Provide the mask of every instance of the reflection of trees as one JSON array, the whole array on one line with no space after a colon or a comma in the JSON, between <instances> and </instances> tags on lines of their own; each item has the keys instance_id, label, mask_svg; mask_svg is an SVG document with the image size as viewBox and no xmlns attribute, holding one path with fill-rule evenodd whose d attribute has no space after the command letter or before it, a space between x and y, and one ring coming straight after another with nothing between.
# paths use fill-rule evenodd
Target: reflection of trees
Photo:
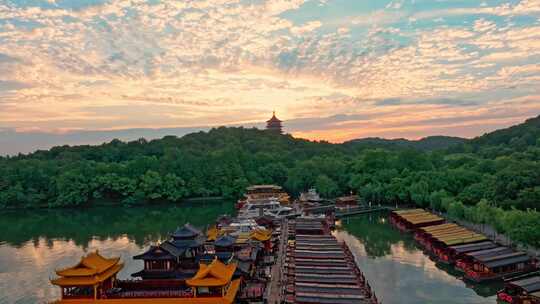
<instances>
[{"instance_id":1,"label":"reflection of trees","mask_svg":"<svg viewBox=\"0 0 540 304\"><path fill-rule=\"evenodd\" d=\"M357 238L364 244L366 252L369 257L379 257L391 254L391 246L399 243L406 251L411 252L420 250L411 233L401 233L390 225L387 220L387 215L384 213L372 213L374 214L364 215L342 219L342 227ZM502 283L489 283L475 284L466 282L468 288L473 289L480 297L489 297L495 295L502 287ZM455 270L454 267L446 265L440 263L436 263L437 268L442 270L457 278L462 278L463 274Z\"/></svg>"},{"instance_id":2,"label":"reflection of trees","mask_svg":"<svg viewBox=\"0 0 540 304\"><path fill-rule=\"evenodd\" d=\"M98 207L86 209L42 210L21 211L5 213L0 216L0 231L2 231L0 242L6 242L14 246L19 246L31 240L36 246L40 237L45 237L48 246L52 247L52 239L72 240L78 245L85 247L91 239L104 240L108 238L115 239L125 235L140 245L144 245L147 241L156 240L164 237L178 226L188 222L198 227L203 228L214 221L218 215L232 212L232 202L219 202L203 203L199 202L176 206L167 205L151 207L140 207L122 208L117 206L111 207Z\"/></svg>"},{"instance_id":3,"label":"reflection of trees","mask_svg":"<svg viewBox=\"0 0 540 304\"><path fill-rule=\"evenodd\" d=\"M387 255L391 253L391 246L402 241L404 244L404 248L411 251L416 248L413 240L410 236L406 237L396 230L391 227L387 220L387 213L373 213L371 214L358 216L342 220L343 228L356 237L365 245L367 255L371 257L379 257Z\"/></svg>"}]
</instances>

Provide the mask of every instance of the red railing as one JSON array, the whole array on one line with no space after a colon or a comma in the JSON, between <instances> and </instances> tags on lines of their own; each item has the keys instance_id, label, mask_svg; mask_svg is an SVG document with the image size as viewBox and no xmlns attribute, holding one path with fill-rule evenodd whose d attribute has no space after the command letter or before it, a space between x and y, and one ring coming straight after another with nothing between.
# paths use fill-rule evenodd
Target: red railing
<instances>
[{"instance_id":1,"label":"red railing","mask_svg":"<svg viewBox=\"0 0 540 304\"><path fill-rule=\"evenodd\" d=\"M499 292L497 295L498 300L501 301L508 303L515 303L514 298L510 295L504 292Z\"/></svg>"}]
</instances>

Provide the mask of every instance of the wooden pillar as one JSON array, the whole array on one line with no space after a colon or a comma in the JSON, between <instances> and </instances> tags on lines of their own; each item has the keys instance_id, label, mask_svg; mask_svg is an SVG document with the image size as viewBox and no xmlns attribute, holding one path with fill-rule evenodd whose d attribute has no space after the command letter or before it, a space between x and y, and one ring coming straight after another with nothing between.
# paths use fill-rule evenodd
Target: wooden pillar
<instances>
[{"instance_id":1,"label":"wooden pillar","mask_svg":"<svg viewBox=\"0 0 540 304\"><path fill-rule=\"evenodd\" d=\"M97 285L95 285L93 286L94 292L94 300L97 300Z\"/></svg>"},{"instance_id":2,"label":"wooden pillar","mask_svg":"<svg viewBox=\"0 0 540 304\"><path fill-rule=\"evenodd\" d=\"M61 287L61 299L65 298L64 297L64 287Z\"/></svg>"}]
</instances>

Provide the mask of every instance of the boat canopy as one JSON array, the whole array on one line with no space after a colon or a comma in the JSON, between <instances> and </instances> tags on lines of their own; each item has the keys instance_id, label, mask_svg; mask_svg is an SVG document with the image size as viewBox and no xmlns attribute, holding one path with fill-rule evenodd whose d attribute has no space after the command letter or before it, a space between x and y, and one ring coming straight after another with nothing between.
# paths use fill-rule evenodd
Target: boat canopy
<instances>
[{"instance_id":1,"label":"boat canopy","mask_svg":"<svg viewBox=\"0 0 540 304\"><path fill-rule=\"evenodd\" d=\"M526 255L522 256L518 256L506 258L498 260L496 260L486 263L484 263L485 266L489 268L493 268L521 263L529 261L530 259L531 258Z\"/></svg>"},{"instance_id":2,"label":"boat canopy","mask_svg":"<svg viewBox=\"0 0 540 304\"><path fill-rule=\"evenodd\" d=\"M487 241L483 242L471 244L459 245L449 247L457 253L465 253L482 250L495 248L499 246L498 245L491 241Z\"/></svg>"},{"instance_id":3,"label":"boat canopy","mask_svg":"<svg viewBox=\"0 0 540 304\"><path fill-rule=\"evenodd\" d=\"M501 247L503 246L499 247L498 247L490 249L477 251L465 253L466 256L473 257L473 258L485 256L497 255L509 253L513 251L513 250L507 247Z\"/></svg>"},{"instance_id":4,"label":"boat canopy","mask_svg":"<svg viewBox=\"0 0 540 304\"><path fill-rule=\"evenodd\" d=\"M533 276L535 277L531 277L519 280L513 281L506 283L510 286L517 287L521 289L522 289L528 293L539 291L540 291L540 276Z\"/></svg>"},{"instance_id":5,"label":"boat canopy","mask_svg":"<svg viewBox=\"0 0 540 304\"><path fill-rule=\"evenodd\" d=\"M512 252L491 256L480 256L476 258L476 260L482 263L486 263L499 260L515 258L516 257L522 256L526 256L527 255L523 252L516 252L512 251Z\"/></svg>"}]
</instances>

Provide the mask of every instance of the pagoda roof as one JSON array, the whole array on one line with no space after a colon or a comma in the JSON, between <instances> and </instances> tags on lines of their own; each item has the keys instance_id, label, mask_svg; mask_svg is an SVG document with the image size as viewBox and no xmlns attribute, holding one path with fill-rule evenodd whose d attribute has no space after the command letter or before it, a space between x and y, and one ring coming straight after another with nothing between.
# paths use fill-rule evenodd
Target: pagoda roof
<instances>
[{"instance_id":1,"label":"pagoda roof","mask_svg":"<svg viewBox=\"0 0 540 304\"><path fill-rule=\"evenodd\" d=\"M208 265L204 264L200 264L199 270L193 278L186 280L186 283L190 286L200 286L204 287L217 286L225 286L230 282L237 267L237 263L233 263L226 265L217 259L215 259Z\"/></svg>"},{"instance_id":2,"label":"pagoda roof","mask_svg":"<svg viewBox=\"0 0 540 304\"><path fill-rule=\"evenodd\" d=\"M222 262L225 263L230 261L233 256L233 252L216 252L211 254L209 253L197 256L199 263L210 264L213 260L217 258L218 259Z\"/></svg>"},{"instance_id":3,"label":"pagoda roof","mask_svg":"<svg viewBox=\"0 0 540 304\"><path fill-rule=\"evenodd\" d=\"M152 260L171 260L176 258L176 256L172 255L168 250L164 250L162 247L158 246L151 246L147 251L141 254L135 256L132 258L136 260L138 259L147 260L151 259Z\"/></svg>"},{"instance_id":4,"label":"pagoda roof","mask_svg":"<svg viewBox=\"0 0 540 304\"><path fill-rule=\"evenodd\" d=\"M194 238L202 234L202 232L187 222L184 226L180 227L177 228L174 233L171 234L171 237L177 239L185 239Z\"/></svg>"},{"instance_id":5,"label":"pagoda roof","mask_svg":"<svg viewBox=\"0 0 540 304\"><path fill-rule=\"evenodd\" d=\"M247 246L249 247L245 247L241 250L235 253L236 258L240 261L255 261L259 252L262 249L258 246Z\"/></svg>"},{"instance_id":6,"label":"pagoda roof","mask_svg":"<svg viewBox=\"0 0 540 304\"><path fill-rule=\"evenodd\" d=\"M219 231L216 226L209 228L207 232L207 240L210 241L215 241L217 239L219 232Z\"/></svg>"},{"instance_id":7,"label":"pagoda roof","mask_svg":"<svg viewBox=\"0 0 540 304\"><path fill-rule=\"evenodd\" d=\"M214 245L214 246L223 247L229 247L235 244L236 243L237 237L235 237L231 235L223 235L215 240Z\"/></svg>"},{"instance_id":8,"label":"pagoda roof","mask_svg":"<svg viewBox=\"0 0 540 304\"><path fill-rule=\"evenodd\" d=\"M199 247L204 243L204 239L198 238L194 240L169 240L164 242L159 245L162 249L170 253L173 257L177 258L183 256L186 251L191 248Z\"/></svg>"},{"instance_id":9,"label":"pagoda roof","mask_svg":"<svg viewBox=\"0 0 540 304\"><path fill-rule=\"evenodd\" d=\"M144 270L131 274L132 277L140 277L143 279L175 279L184 280L193 277L197 270L190 271L182 268L182 271L174 270L165 270L161 271L151 270Z\"/></svg>"},{"instance_id":10,"label":"pagoda roof","mask_svg":"<svg viewBox=\"0 0 540 304\"><path fill-rule=\"evenodd\" d=\"M106 258L102 256L96 251L83 256L78 264L72 267L66 268L62 270L57 270L56 273L57 275L66 277L77 276L89 276L101 274L110 268L119 263L120 259L119 257L111 258Z\"/></svg>"},{"instance_id":11,"label":"pagoda roof","mask_svg":"<svg viewBox=\"0 0 540 304\"><path fill-rule=\"evenodd\" d=\"M282 121L275 116L275 112L274 111L272 117L268 120L266 121L269 122L277 122L281 123Z\"/></svg>"},{"instance_id":12,"label":"pagoda roof","mask_svg":"<svg viewBox=\"0 0 540 304\"><path fill-rule=\"evenodd\" d=\"M62 270L57 270L56 274L61 277L51 280L52 284L60 286L79 286L94 285L104 281L118 273L123 268L123 264L119 262L121 258L106 258L101 256L97 251L82 257L80 262L76 265Z\"/></svg>"},{"instance_id":13,"label":"pagoda roof","mask_svg":"<svg viewBox=\"0 0 540 304\"><path fill-rule=\"evenodd\" d=\"M253 239L259 241L266 241L270 239L272 235L272 231L271 230L263 229L257 229L250 232L250 239Z\"/></svg>"},{"instance_id":14,"label":"pagoda roof","mask_svg":"<svg viewBox=\"0 0 540 304\"><path fill-rule=\"evenodd\" d=\"M263 215L256 218L255 217L255 222L259 225L272 225L274 221L274 218L268 215Z\"/></svg>"}]
</instances>

